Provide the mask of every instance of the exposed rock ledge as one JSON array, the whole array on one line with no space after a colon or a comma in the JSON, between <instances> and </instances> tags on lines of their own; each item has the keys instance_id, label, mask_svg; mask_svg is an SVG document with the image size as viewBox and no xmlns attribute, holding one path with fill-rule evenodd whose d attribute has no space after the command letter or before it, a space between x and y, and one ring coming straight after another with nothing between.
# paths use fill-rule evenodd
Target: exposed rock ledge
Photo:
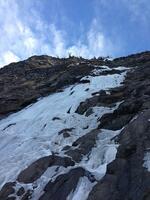
<instances>
[{"instance_id":1,"label":"exposed rock ledge","mask_svg":"<svg viewBox=\"0 0 150 200\"><path fill-rule=\"evenodd\" d=\"M98 181L92 190L89 195L88 200L150 200L150 173L146 167L146 155L150 148L150 83L149 79L150 75L150 52L147 52L116 59L112 61L101 59L95 59L89 60L76 58L60 59L44 56L33 57L21 62L7 66L0 70L0 86L1 90L0 105L0 116L4 117L13 112L17 111L35 101L40 97L47 95L56 91L60 91L66 86L80 82L82 77L90 74L96 65L106 65L113 68L122 65L133 69L128 72L123 86L114 89L110 89L108 94L104 91L99 91L90 98L81 103L75 113L89 117L92 113L92 108L95 106L113 107L116 102L121 102L117 109L112 113L105 114L98 119L99 125L98 129L92 131L72 143L72 146L66 147L65 154L71 157L60 157L56 155L44 157L34 162L20 173L16 181L6 183L3 187L0 193L0 200L12 200L16 198L10 195L15 194L22 200L30 199L33 192L23 187L15 188L18 183L29 184L40 178L49 167L56 166L62 166L66 168L73 166L81 160L82 156L88 154L94 146L97 138L97 133L102 129L116 130L124 128L119 136L115 138L115 141L120 144L117 154L116 159L108 165L106 174L102 180ZM87 171L81 167L73 167L70 171L59 175L53 182L51 178L44 188L44 192L40 199L43 200L58 200L61 195L61 199L65 200L72 190L74 191L80 178L84 176L91 182L95 182L95 178ZM58 134L64 135L64 131L70 130L69 134L65 134L68 138L72 129L65 129ZM109 71L105 74L114 73L114 71ZM54 120L60 120L57 116ZM15 126L15 124L10 124L10 126ZM11 128L7 126L4 129Z\"/></svg>"}]
</instances>

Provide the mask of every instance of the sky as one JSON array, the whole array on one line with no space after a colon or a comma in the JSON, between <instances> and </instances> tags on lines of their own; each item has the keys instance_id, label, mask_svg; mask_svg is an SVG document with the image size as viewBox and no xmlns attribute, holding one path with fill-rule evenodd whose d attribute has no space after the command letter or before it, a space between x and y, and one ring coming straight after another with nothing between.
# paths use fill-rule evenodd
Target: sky
<instances>
[{"instance_id":1,"label":"sky","mask_svg":"<svg viewBox=\"0 0 150 200\"><path fill-rule=\"evenodd\" d=\"M80 56L88 58L103 56L117 57L143 51L150 50L150 5L149 0L0 0L0 67L4 66L12 62L23 60L33 55L47 55L59 57L68 57L69 54L76 56Z\"/></svg>"}]
</instances>

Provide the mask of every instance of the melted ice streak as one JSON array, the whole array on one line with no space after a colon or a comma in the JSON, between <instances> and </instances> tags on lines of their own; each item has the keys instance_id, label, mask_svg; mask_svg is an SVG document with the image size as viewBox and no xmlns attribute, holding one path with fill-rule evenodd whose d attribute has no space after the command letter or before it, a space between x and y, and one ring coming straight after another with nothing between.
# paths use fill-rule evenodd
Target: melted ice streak
<instances>
[{"instance_id":1,"label":"melted ice streak","mask_svg":"<svg viewBox=\"0 0 150 200\"><path fill-rule=\"evenodd\" d=\"M143 166L145 169L146 167L149 173L150 171L150 148L146 148L145 152L146 150L143 160L144 161ZM148 122L150 122L150 119L148 119ZM137 117L136 115L135 120Z\"/></svg>"},{"instance_id":2,"label":"melted ice streak","mask_svg":"<svg viewBox=\"0 0 150 200\"><path fill-rule=\"evenodd\" d=\"M114 70L119 70L122 71L120 70L125 70L125 71L130 69L128 68L123 66L119 66L115 68L111 68L107 66L95 66L95 68L92 72L91 74L96 75L100 75L102 72Z\"/></svg>"},{"instance_id":3,"label":"melted ice streak","mask_svg":"<svg viewBox=\"0 0 150 200\"><path fill-rule=\"evenodd\" d=\"M34 190L33 194L32 195L32 200L37 200L42 196L44 192L43 191L45 187L45 186L51 178L51 181L54 181L58 175L59 176L61 174L69 172L70 168L71 167L66 168L61 166L60 167L56 166L51 166L53 167L48 168L42 176L33 183L29 184L23 184L17 183L17 186L15 186L16 191L21 187L25 187L23 188L27 191L28 190ZM19 196L17 200L21 200L19 198ZM17 198L17 194L15 197Z\"/></svg>"},{"instance_id":4,"label":"melted ice streak","mask_svg":"<svg viewBox=\"0 0 150 200\"><path fill-rule=\"evenodd\" d=\"M86 200L88 197L89 193L92 189L95 184L96 183L91 183L88 179L87 177L81 177L78 182L78 184L75 191L70 193L68 197L67 196L67 200Z\"/></svg>"},{"instance_id":5,"label":"melted ice streak","mask_svg":"<svg viewBox=\"0 0 150 200\"><path fill-rule=\"evenodd\" d=\"M97 127L97 118L102 116L105 113L110 112L114 110L114 108L99 107L94 109L95 115L93 114L88 117L75 113L75 111L81 102L92 96L92 92L96 92L102 89L105 90L119 86L124 79L126 73L124 72L121 74L116 74L104 76L98 76L94 77L90 76L84 78L91 80L90 83L82 84L77 84L64 89L64 91L50 95L44 98L22 110L0 121L0 186L9 181L14 181L19 173L33 162L39 158L44 156L49 155L53 152L58 152L60 156L63 155L62 148L67 145L71 145L75 140L88 132L93 129ZM65 128L74 128L71 134L71 137L64 139L62 135L58 135L58 132ZM55 117L60 118L59 120L51 120ZM88 125L88 129L83 129ZM70 113L66 112L70 109ZM91 166L90 162L87 166ZM87 87L89 90L87 91Z\"/></svg>"},{"instance_id":6,"label":"melted ice streak","mask_svg":"<svg viewBox=\"0 0 150 200\"><path fill-rule=\"evenodd\" d=\"M106 130L104 129L99 133L96 145L92 150L89 155L85 156L79 164L79 166L81 166L88 171L95 177L97 181L101 179L105 174L106 173L107 165L113 161L115 159L117 151L118 144L115 144L113 138L120 133L121 130L116 131ZM81 177L79 181L77 187L75 191L71 192L67 199L68 200L86 200L88 196L94 185L96 185L97 182L90 182L87 177Z\"/></svg>"},{"instance_id":7,"label":"melted ice streak","mask_svg":"<svg viewBox=\"0 0 150 200\"><path fill-rule=\"evenodd\" d=\"M147 169L150 173L150 152L147 152L146 151L144 158L144 160L143 167L147 168ZM147 151L149 151L150 149L147 149Z\"/></svg>"},{"instance_id":8,"label":"melted ice streak","mask_svg":"<svg viewBox=\"0 0 150 200\"><path fill-rule=\"evenodd\" d=\"M114 131L102 129L98 136L97 142L95 147L92 150L89 155L85 156L82 160L80 164L81 166L93 174L97 180L99 180L105 175L106 171L107 165L115 159L117 151L118 144L115 144L113 138L120 133L120 129L119 131Z\"/></svg>"}]
</instances>

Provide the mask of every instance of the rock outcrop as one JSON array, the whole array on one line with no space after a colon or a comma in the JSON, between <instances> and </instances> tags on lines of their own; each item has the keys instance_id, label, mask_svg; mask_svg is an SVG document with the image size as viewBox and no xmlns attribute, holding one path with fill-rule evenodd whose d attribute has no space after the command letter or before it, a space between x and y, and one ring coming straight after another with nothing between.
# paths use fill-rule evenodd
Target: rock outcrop
<instances>
[{"instance_id":1,"label":"rock outcrop","mask_svg":"<svg viewBox=\"0 0 150 200\"><path fill-rule=\"evenodd\" d=\"M4 157L5 166L0 168L0 173L5 172L4 168L8 165L10 170L8 178L6 174L0 175L0 182L1 186L0 195L0 200L26 200L30 199L37 200L62 200L73 199L104 200L150 200L150 155L149 151L150 147L150 51L111 60L102 58L88 60L83 58L70 57L70 58L61 59L48 56L34 56L24 61L13 63L0 69L0 138L1 142L0 149L2 154L9 145L8 154L9 164ZM101 77L100 82L94 82L96 90L93 89L93 82L97 77ZM28 156L26 155L33 151L33 160ZM30 158L30 163L23 159L25 154L27 158ZM112 84L107 84L108 78L112 79ZM19 162L20 169L15 168ZM46 100L40 100L41 97L46 97ZM16 155L20 150L23 154ZM17 111L24 109L22 113ZM107 77L106 82L102 80ZM47 102L47 107L43 106ZM118 81L119 77L122 83ZM15 115L10 115L15 112Z\"/></svg>"},{"instance_id":2,"label":"rock outcrop","mask_svg":"<svg viewBox=\"0 0 150 200\"><path fill-rule=\"evenodd\" d=\"M107 166L107 172L103 179L96 184L89 196L88 200L95 200L99 199L112 200L130 200L128 199L137 200L146 200L150 199L150 174L144 166L144 158L145 154L149 151L150 147L150 110L147 110L137 116L137 118L132 121L125 127L116 140L120 144L117 155L115 160Z\"/></svg>"}]
</instances>

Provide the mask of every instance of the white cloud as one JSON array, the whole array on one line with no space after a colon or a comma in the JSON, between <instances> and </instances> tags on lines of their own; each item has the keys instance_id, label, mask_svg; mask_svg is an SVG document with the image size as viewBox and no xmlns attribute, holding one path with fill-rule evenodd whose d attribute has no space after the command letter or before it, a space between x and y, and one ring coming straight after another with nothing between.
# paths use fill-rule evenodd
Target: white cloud
<instances>
[{"instance_id":1,"label":"white cloud","mask_svg":"<svg viewBox=\"0 0 150 200\"><path fill-rule=\"evenodd\" d=\"M66 56L70 53L76 56L90 57L99 56L104 56L112 54L115 50L114 46L112 43L104 34L100 29L96 19L93 20L90 27L88 32L84 34L86 35L83 42L80 38L78 41L74 41L74 45L68 46L68 42L67 33L63 30L58 29L53 23L48 24L39 17L40 16L37 10L35 10L32 6L33 12L30 13L31 16L22 17L22 13L20 13L20 8L17 0L1 0L0 3L0 45L0 66L2 66L21 59L26 59L26 58L35 54L45 54L62 57ZM30 4L30 0L25 0L26 3ZM25 10L27 13L29 16L28 10Z\"/></svg>"},{"instance_id":2,"label":"white cloud","mask_svg":"<svg viewBox=\"0 0 150 200\"><path fill-rule=\"evenodd\" d=\"M79 56L87 57L87 58L103 56L112 55L116 50L115 44L114 46L111 41L107 38L105 36L101 30L99 30L99 26L96 19L93 19L91 26L89 30L86 35L86 43L83 43L83 42L79 40L76 45L74 45L68 48L67 51L74 55Z\"/></svg>"},{"instance_id":3,"label":"white cloud","mask_svg":"<svg viewBox=\"0 0 150 200\"><path fill-rule=\"evenodd\" d=\"M141 24L145 25L149 24L150 14L150 7L149 0L122 0L122 3L123 1L125 7L130 11L131 16L131 20L133 21L137 21L139 23L143 23Z\"/></svg>"},{"instance_id":4,"label":"white cloud","mask_svg":"<svg viewBox=\"0 0 150 200\"><path fill-rule=\"evenodd\" d=\"M52 54L56 56L57 54L57 56L61 56L61 57L65 56L66 48L65 41L63 37L63 31L59 30L58 31L53 23L52 26L51 24L49 29L52 37L52 39L51 44L48 45L51 45L53 47Z\"/></svg>"},{"instance_id":5,"label":"white cloud","mask_svg":"<svg viewBox=\"0 0 150 200\"><path fill-rule=\"evenodd\" d=\"M19 57L12 52L11 51L7 51L6 53L5 51L0 59L0 67L4 67L3 66L8 64L12 62L16 62L20 60Z\"/></svg>"},{"instance_id":6,"label":"white cloud","mask_svg":"<svg viewBox=\"0 0 150 200\"><path fill-rule=\"evenodd\" d=\"M34 53L32 52L35 51L37 46L38 46L37 41L34 37L28 36L30 37L25 38L23 42L24 42L24 45L29 53L30 54Z\"/></svg>"}]
</instances>

